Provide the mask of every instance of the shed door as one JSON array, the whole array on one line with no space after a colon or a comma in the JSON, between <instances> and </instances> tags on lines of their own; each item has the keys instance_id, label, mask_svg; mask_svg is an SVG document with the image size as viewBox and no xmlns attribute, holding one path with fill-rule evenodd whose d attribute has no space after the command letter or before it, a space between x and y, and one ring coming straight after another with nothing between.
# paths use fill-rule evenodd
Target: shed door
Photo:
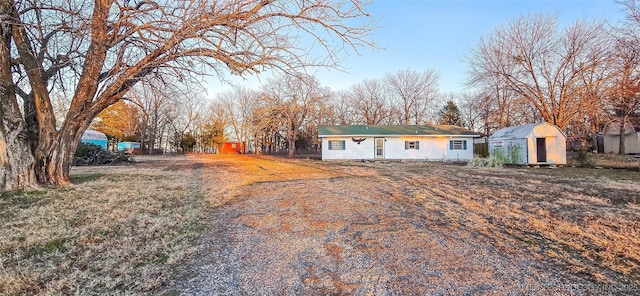
<instances>
[{"instance_id":1,"label":"shed door","mask_svg":"<svg viewBox=\"0 0 640 296\"><path fill-rule=\"evenodd\" d=\"M384 158L384 147L385 139L383 138L375 138L375 158Z\"/></svg>"},{"instance_id":2,"label":"shed door","mask_svg":"<svg viewBox=\"0 0 640 296\"><path fill-rule=\"evenodd\" d=\"M546 144L546 139L544 138L536 138L537 162L539 162L538 163L547 161Z\"/></svg>"}]
</instances>

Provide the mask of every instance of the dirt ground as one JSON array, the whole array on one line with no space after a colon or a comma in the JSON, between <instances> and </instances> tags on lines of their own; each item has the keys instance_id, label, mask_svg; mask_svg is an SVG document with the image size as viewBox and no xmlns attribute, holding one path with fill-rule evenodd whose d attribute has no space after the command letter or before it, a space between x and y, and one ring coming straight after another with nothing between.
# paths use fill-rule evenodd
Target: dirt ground
<instances>
[{"instance_id":1,"label":"dirt ground","mask_svg":"<svg viewBox=\"0 0 640 296\"><path fill-rule=\"evenodd\" d=\"M616 175L612 172L570 168L550 169L539 168L475 169L453 164L414 162L328 162L248 156L192 156L189 160L170 165L167 170L192 170L210 204L201 251L179 269L177 278L162 292L168 295L439 295L640 295L640 185L634 175Z\"/></svg>"}]
</instances>

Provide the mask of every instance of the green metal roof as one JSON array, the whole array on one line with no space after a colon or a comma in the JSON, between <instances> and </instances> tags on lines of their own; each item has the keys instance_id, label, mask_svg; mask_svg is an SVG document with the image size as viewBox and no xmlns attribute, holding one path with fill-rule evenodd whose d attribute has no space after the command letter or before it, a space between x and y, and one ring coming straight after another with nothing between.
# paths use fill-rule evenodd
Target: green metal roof
<instances>
[{"instance_id":1,"label":"green metal roof","mask_svg":"<svg viewBox=\"0 0 640 296\"><path fill-rule=\"evenodd\" d=\"M481 136L479 134L458 126L446 125L334 125L330 126L318 126L318 137L339 136L404 136L409 135L432 136L456 136L477 137Z\"/></svg>"}]
</instances>

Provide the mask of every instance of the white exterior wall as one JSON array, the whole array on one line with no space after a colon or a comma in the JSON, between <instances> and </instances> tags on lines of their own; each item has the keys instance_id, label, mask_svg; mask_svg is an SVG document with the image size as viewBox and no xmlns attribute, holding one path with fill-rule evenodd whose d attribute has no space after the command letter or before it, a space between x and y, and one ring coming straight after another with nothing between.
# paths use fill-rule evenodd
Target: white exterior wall
<instances>
[{"instance_id":1,"label":"white exterior wall","mask_svg":"<svg viewBox=\"0 0 640 296\"><path fill-rule=\"evenodd\" d=\"M546 155L547 159L546 164L566 164L566 138L555 126L549 125L537 125L532 132L532 136L528 138L530 151L529 156L530 163L534 164L541 163L537 161L536 138L545 138L546 146Z\"/></svg>"},{"instance_id":2,"label":"white exterior wall","mask_svg":"<svg viewBox=\"0 0 640 296\"><path fill-rule=\"evenodd\" d=\"M541 136L533 138L529 138L528 141L530 151L529 156L529 163L534 164L542 163L543 164L566 164L566 138L563 136ZM537 155L536 138L545 138L546 146L546 154L547 162L538 162Z\"/></svg>"},{"instance_id":3,"label":"white exterior wall","mask_svg":"<svg viewBox=\"0 0 640 296\"><path fill-rule=\"evenodd\" d=\"M640 153L640 133L631 133L626 135L625 136L625 154L634 153ZM604 134L604 153L619 153L619 147L620 135L608 135Z\"/></svg>"},{"instance_id":4,"label":"white exterior wall","mask_svg":"<svg viewBox=\"0 0 640 296\"><path fill-rule=\"evenodd\" d=\"M379 159L412 160L468 161L473 158L473 138L455 137L405 137L389 136L380 138L385 138L384 157ZM374 139L379 137L366 137L366 140L358 144L352 141L351 137L322 137L322 160L329 160L350 159L361 160L371 160L375 159L375 147ZM467 140L467 150L449 150L449 140ZM328 150L328 144L329 140L345 140L345 150ZM415 150L405 150L405 141L419 141L419 149Z\"/></svg>"},{"instance_id":5,"label":"white exterior wall","mask_svg":"<svg viewBox=\"0 0 640 296\"><path fill-rule=\"evenodd\" d=\"M367 137L364 141L359 144L352 141L351 137L329 137L327 138L322 138L322 159L325 160L357 159L374 159L374 137ZM345 150L329 150L329 140L345 140Z\"/></svg>"}]
</instances>

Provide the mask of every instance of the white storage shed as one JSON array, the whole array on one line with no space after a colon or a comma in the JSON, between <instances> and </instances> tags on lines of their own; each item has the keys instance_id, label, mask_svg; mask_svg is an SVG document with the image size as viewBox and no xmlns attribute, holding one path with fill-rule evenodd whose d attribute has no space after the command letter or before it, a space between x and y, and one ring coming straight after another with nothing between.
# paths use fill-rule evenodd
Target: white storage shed
<instances>
[{"instance_id":1,"label":"white storage shed","mask_svg":"<svg viewBox=\"0 0 640 296\"><path fill-rule=\"evenodd\" d=\"M607 124L606 124L603 130L604 150L605 153L619 153L620 133L620 122L612 122ZM635 154L640 153L640 132L636 132L634 126L630 123L626 123L624 127L624 136L625 154Z\"/></svg>"},{"instance_id":2,"label":"white storage shed","mask_svg":"<svg viewBox=\"0 0 640 296\"><path fill-rule=\"evenodd\" d=\"M505 128L497 131L489 138L489 148L490 156L502 160L507 164L538 165L562 165L566 164L566 137L558 127L546 122L541 123L510 127Z\"/></svg>"}]
</instances>

